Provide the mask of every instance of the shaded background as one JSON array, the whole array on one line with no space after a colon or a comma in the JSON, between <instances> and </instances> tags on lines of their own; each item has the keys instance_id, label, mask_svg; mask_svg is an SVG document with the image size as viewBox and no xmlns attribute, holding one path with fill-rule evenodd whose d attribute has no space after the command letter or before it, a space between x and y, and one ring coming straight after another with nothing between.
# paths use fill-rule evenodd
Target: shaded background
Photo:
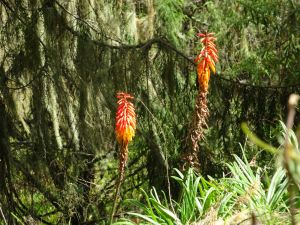
<instances>
[{"instance_id":1,"label":"shaded background","mask_svg":"<svg viewBox=\"0 0 300 225\"><path fill-rule=\"evenodd\" d=\"M0 0L0 180L1 209L11 225L16 223L16 216L26 224L98 224L106 220L111 206L117 175L118 147L114 134L116 91L126 91L134 95L138 123L136 136L129 148L129 160L121 193L123 199L140 197L139 187L148 188L154 186L160 189L166 189L167 170L172 175L172 168L179 167L181 152L193 110L197 89L195 67L193 60L200 49L200 44L195 34L208 30L216 33L220 62L217 67L218 74L211 78L209 98L210 118L205 140L200 143L200 162L202 175L223 176L225 163L232 160L232 154L242 154L238 143L245 144L245 137L240 129L241 122L246 121L258 136L277 146L278 120L285 120L287 99L289 94L300 90L300 40L300 5L298 1L262 0L218 1L150 0L128 1L84 0L63 1L47 0ZM272 157L266 153L258 154L258 150L252 146L247 153L248 158L257 157L258 162L272 162Z\"/></svg>"}]
</instances>

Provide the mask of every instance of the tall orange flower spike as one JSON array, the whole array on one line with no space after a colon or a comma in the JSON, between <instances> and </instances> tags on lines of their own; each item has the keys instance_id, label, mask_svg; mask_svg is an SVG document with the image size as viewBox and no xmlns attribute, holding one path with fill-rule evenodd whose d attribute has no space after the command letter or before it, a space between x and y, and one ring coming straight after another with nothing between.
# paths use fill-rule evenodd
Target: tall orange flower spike
<instances>
[{"instance_id":1,"label":"tall orange flower spike","mask_svg":"<svg viewBox=\"0 0 300 225\"><path fill-rule=\"evenodd\" d=\"M126 145L131 141L135 134L136 124L136 116L133 104L127 100L129 99L133 99L133 97L126 93L120 92L118 93L117 94L118 102L118 107L116 115L116 129L115 129L117 141L122 145Z\"/></svg>"},{"instance_id":2,"label":"tall orange flower spike","mask_svg":"<svg viewBox=\"0 0 300 225\"><path fill-rule=\"evenodd\" d=\"M206 91L208 88L208 84L210 77L210 71L211 69L214 74L216 72L215 65L215 64L218 60L218 58L216 46L214 42L217 39L214 37L214 33L209 33L205 32L207 33L200 33L197 35L201 38L200 42L202 43L203 47L195 60L196 64L198 62L197 68L198 80L200 87L202 88Z\"/></svg>"},{"instance_id":3,"label":"tall orange flower spike","mask_svg":"<svg viewBox=\"0 0 300 225\"><path fill-rule=\"evenodd\" d=\"M116 208L117 201L119 194L121 185L124 179L125 170L125 166L127 161L128 155L128 143L131 141L135 134L136 124L136 117L135 110L133 104L128 100L134 98L127 93L119 92L117 94L118 102L118 106L116 116L116 126L115 131L117 140L120 145L119 164L119 179L117 182L116 191L114 200L114 204L112 209L110 222L112 222Z\"/></svg>"},{"instance_id":4,"label":"tall orange flower spike","mask_svg":"<svg viewBox=\"0 0 300 225\"><path fill-rule=\"evenodd\" d=\"M203 46L199 54L195 60L197 64L197 73L198 81L200 88L197 96L195 102L195 111L193 115L192 119L188 133L186 147L183 157L183 169L185 168L187 163L191 166L189 167L200 168L199 155L199 141L204 138L204 130L208 127L207 123L207 119L209 115L209 110L207 104L208 85L211 71L214 73L216 73L215 64L218 60L217 51L216 46L214 42L217 39L214 37L214 33L210 33L205 32L197 35L202 38L200 40Z\"/></svg>"}]
</instances>

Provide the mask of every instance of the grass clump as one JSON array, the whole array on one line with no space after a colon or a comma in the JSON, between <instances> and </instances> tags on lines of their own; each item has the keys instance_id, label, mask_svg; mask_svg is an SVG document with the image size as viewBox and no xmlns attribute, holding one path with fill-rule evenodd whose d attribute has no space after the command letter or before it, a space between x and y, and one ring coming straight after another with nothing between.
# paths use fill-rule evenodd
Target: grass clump
<instances>
[{"instance_id":1,"label":"grass clump","mask_svg":"<svg viewBox=\"0 0 300 225\"><path fill-rule=\"evenodd\" d=\"M179 225L196 224L202 225L209 224L253 224L253 221L262 224L288 224L289 212L287 204L287 189L288 181L284 169L280 167L276 169L273 176L269 176L267 168L262 168L248 161L245 156L241 158L234 154L235 161L227 165L230 172L229 174L218 180L211 177L207 178L197 174L191 169L187 170L184 174L175 168L177 175L173 177L182 189L178 200L169 200L164 193L160 193L154 188L148 193L142 190L144 197L144 201L130 200L126 201L137 208L139 212L127 212L128 218L124 219L114 224L163 224L170 225L175 224Z\"/></svg>"}]
</instances>

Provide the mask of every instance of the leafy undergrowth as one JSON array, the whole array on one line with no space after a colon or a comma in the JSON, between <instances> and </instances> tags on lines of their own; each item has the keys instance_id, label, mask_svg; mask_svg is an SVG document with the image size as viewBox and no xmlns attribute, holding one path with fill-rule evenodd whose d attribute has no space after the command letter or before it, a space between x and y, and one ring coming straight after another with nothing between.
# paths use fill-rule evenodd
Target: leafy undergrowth
<instances>
[{"instance_id":1,"label":"leafy undergrowth","mask_svg":"<svg viewBox=\"0 0 300 225\"><path fill-rule=\"evenodd\" d=\"M247 137L253 140L256 140L256 144L265 150L267 145L271 148L276 160L283 166L279 166L272 168L262 167L257 165L253 159L249 162L246 156L245 151L242 147L243 157L234 155L234 162L226 165L230 172L219 179L215 179L211 177L206 178L196 173L193 169L189 169L183 173L175 169L177 175L172 177L180 186L181 192L176 200L169 198L165 193L152 189L148 193L142 190L144 198L142 202L137 200L127 200L126 203L133 207L134 211L125 213L125 218L114 223L114 225L130 225L139 224L172 225L231 225L243 224L268 225L297 224L296 221L300 221L300 214L298 210L300 205L299 191L300 175L300 156L299 141L296 134L281 122L282 130L282 134L279 140L281 146L277 149L267 144L261 145L257 138L253 139L253 134Z\"/></svg>"},{"instance_id":2,"label":"leafy undergrowth","mask_svg":"<svg viewBox=\"0 0 300 225\"><path fill-rule=\"evenodd\" d=\"M231 173L218 180L211 178L206 179L196 174L191 168L184 174L176 169L177 176L172 177L180 184L182 192L179 200L170 202L165 194L158 195L157 190L153 189L149 193L143 192L145 199L144 203L134 200L127 200L127 203L135 206L140 212L130 212L126 213L127 217L119 221L114 223L114 225L151 224L166 224L171 225L175 224L179 225L190 224L198 225L219 224L289 224L289 212L287 200L287 190L288 182L283 168L277 168L274 174L271 178L267 175L267 170L259 167L248 162L244 155L243 160L235 155L235 162L227 165Z\"/></svg>"}]
</instances>

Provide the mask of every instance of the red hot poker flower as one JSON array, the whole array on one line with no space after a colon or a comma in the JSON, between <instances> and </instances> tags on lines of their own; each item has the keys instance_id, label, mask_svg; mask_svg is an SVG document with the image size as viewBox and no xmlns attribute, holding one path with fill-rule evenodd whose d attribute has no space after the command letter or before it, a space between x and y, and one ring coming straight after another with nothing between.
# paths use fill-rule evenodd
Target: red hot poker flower
<instances>
[{"instance_id":1,"label":"red hot poker flower","mask_svg":"<svg viewBox=\"0 0 300 225\"><path fill-rule=\"evenodd\" d=\"M118 102L118 106L116 116L116 127L115 129L117 141L118 141L120 145L119 166L119 179L117 183L116 192L113 206L111 216L111 222L113 219L119 194L121 185L124 179L125 173L125 166L127 161L128 155L128 143L131 141L135 134L136 124L136 116L134 107L132 103L128 100L134 98L129 94L122 92L117 93Z\"/></svg>"},{"instance_id":2,"label":"red hot poker flower","mask_svg":"<svg viewBox=\"0 0 300 225\"><path fill-rule=\"evenodd\" d=\"M200 40L203 46L199 54L195 60L196 63L199 62L197 66L198 82L199 80L200 87L204 89L206 91L208 87L208 83L210 78L210 71L211 69L214 74L216 70L215 68L215 64L218 60L218 58L216 46L214 42L217 39L214 37L214 33L202 33L198 34L198 36L203 38Z\"/></svg>"},{"instance_id":3,"label":"red hot poker flower","mask_svg":"<svg viewBox=\"0 0 300 225\"><path fill-rule=\"evenodd\" d=\"M127 145L132 139L133 138L135 134L136 124L136 116L134 107L132 103L127 100L132 99L133 99L133 97L126 93L121 92L117 93L118 102L118 107L116 115L116 129L115 129L117 141L121 144Z\"/></svg>"}]
</instances>

